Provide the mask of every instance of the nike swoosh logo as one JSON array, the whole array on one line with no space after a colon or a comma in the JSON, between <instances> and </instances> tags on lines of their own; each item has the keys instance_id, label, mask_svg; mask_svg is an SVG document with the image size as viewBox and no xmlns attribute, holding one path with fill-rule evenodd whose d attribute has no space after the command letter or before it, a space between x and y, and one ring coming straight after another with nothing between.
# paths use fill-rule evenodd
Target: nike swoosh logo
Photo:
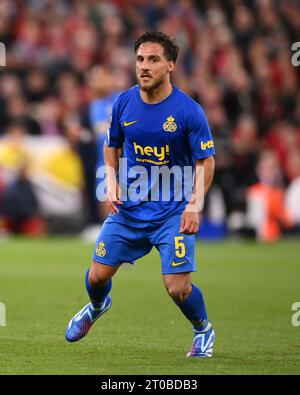
<instances>
[{"instance_id":1,"label":"nike swoosh logo","mask_svg":"<svg viewBox=\"0 0 300 395\"><path fill-rule=\"evenodd\" d=\"M124 126L126 127L131 125L137 122L137 120L129 122L124 121Z\"/></svg>"},{"instance_id":2,"label":"nike swoosh logo","mask_svg":"<svg viewBox=\"0 0 300 395\"><path fill-rule=\"evenodd\" d=\"M174 262L174 259L171 264L172 268L173 267L179 266L187 262L187 260L179 262Z\"/></svg>"}]
</instances>

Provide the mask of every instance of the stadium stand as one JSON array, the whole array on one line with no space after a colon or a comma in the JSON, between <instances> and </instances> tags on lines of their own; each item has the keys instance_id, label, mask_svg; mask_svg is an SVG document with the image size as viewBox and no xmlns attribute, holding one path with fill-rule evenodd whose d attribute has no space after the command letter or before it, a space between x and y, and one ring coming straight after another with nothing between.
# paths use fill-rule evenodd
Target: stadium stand
<instances>
[{"instance_id":1,"label":"stadium stand","mask_svg":"<svg viewBox=\"0 0 300 395\"><path fill-rule=\"evenodd\" d=\"M162 0L89 0L85 1L67 0L2 0L0 6L0 41L6 45L6 66L0 68L0 209L3 228L8 220L4 202L7 194L19 177L26 156L26 173L38 206L34 212L46 225L40 225L41 232L76 231L103 221L103 213L95 196L95 170L98 159L99 135L106 130L91 114L94 102L126 89L135 83L133 43L138 35L149 29L160 30L176 38L181 48L173 82L190 95L204 107L215 138L217 151L215 180L206 202L205 217L201 231L203 237L221 238L226 234L245 234L252 224L248 219L253 206L248 202L259 182L258 165L270 152L275 158L277 175L270 180L270 190L283 191L279 201L287 212L284 221L290 230L300 228L299 210L300 192L299 186L300 130L300 67L293 67L291 45L300 38L300 3L292 0L226 0L222 1ZM90 83L91 71L97 65L103 66L112 79L109 89L105 91ZM266 204L265 194L261 194L262 205ZM270 240L276 236L271 232ZM256 235L262 235L261 228Z\"/></svg>"}]
</instances>

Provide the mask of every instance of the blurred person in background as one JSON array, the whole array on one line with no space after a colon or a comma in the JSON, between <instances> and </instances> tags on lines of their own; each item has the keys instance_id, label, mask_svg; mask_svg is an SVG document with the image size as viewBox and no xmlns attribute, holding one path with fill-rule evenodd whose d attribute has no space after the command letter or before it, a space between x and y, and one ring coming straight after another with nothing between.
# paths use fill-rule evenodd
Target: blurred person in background
<instances>
[{"instance_id":1,"label":"blurred person in background","mask_svg":"<svg viewBox=\"0 0 300 395\"><path fill-rule=\"evenodd\" d=\"M42 136L59 136L63 135L63 109L61 105L61 101L57 95L49 95L45 99L40 101L36 104L35 111L35 118L40 125L41 131Z\"/></svg>"},{"instance_id":2,"label":"blurred person in background","mask_svg":"<svg viewBox=\"0 0 300 395\"><path fill-rule=\"evenodd\" d=\"M114 75L111 70L104 66L95 66L87 73L87 82L92 94L92 99L89 105L89 120L95 137L97 150L97 164L94 170L95 176L98 168L104 165L103 147L106 137L114 101L120 92L116 91L115 86L115 80L118 79L118 75ZM101 222L104 222L108 214L106 206L103 202L98 202L99 212L99 218ZM97 179L95 183L94 194L96 195L97 186L101 180Z\"/></svg>"},{"instance_id":3,"label":"blurred person in background","mask_svg":"<svg viewBox=\"0 0 300 395\"><path fill-rule=\"evenodd\" d=\"M81 79L78 74L71 71L65 71L58 76L57 85L57 93L62 106L62 132L70 145L71 149L78 154L81 161L81 165L84 179L84 195L87 208L86 213L85 226L92 229L92 235L94 226L99 227L99 219L98 206L95 195L95 185L97 154L96 140L92 130L88 112L88 102L89 98L85 88L81 82Z\"/></svg>"},{"instance_id":4,"label":"blurred person in background","mask_svg":"<svg viewBox=\"0 0 300 395\"><path fill-rule=\"evenodd\" d=\"M27 99L30 103L38 103L43 100L46 99L49 94L49 78L44 69L38 68L33 68L29 70L27 74L26 73L24 91L25 89L25 95Z\"/></svg>"},{"instance_id":5,"label":"blurred person in background","mask_svg":"<svg viewBox=\"0 0 300 395\"><path fill-rule=\"evenodd\" d=\"M290 228L293 224L292 220L286 209L284 201L283 176L276 155L271 151L263 151L259 159L256 169L257 176L259 181L248 189L247 193L248 213L247 211L249 223L255 228L259 240L269 242L277 241L280 237L281 233L281 228Z\"/></svg>"},{"instance_id":6,"label":"blurred person in background","mask_svg":"<svg viewBox=\"0 0 300 395\"><path fill-rule=\"evenodd\" d=\"M22 234L28 236L40 236L46 234L46 225L39 212L39 204L33 187L28 177L28 165L25 157L17 172L16 179L7 185L3 193L1 212L4 223L4 228L10 233Z\"/></svg>"},{"instance_id":7,"label":"blurred person in background","mask_svg":"<svg viewBox=\"0 0 300 395\"><path fill-rule=\"evenodd\" d=\"M0 215L2 218L2 228L9 233L16 233L30 235L40 235L44 234L46 229L45 224L39 215L39 211L38 202L32 185L28 177L28 166L29 164L26 150L24 146L24 142L28 133L27 129L22 121L13 121L6 126L0 147L0 163L2 179L2 188L0 188Z\"/></svg>"},{"instance_id":8,"label":"blurred person in background","mask_svg":"<svg viewBox=\"0 0 300 395\"><path fill-rule=\"evenodd\" d=\"M85 211L86 215L84 227L88 227L86 236L88 240L94 233L93 228L95 227L99 230L99 217L97 201L95 195L95 182L96 174L97 152L94 136L90 128L86 127L79 114L78 118L72 118L67 121L64 126L64 133L70 145L71 150L78 155L80 168L82 177L81 184L86 208ZM91 236L89 236L89 229L91 226Z\"/></svg>"},{"instance_id":9,"label":"blurred person in background","mask_svg":"<svg viewBox=\"0 0 300 395\"><path fill-rule=\"evenodd\" d=\"M14 96L7 101L6 106L6 124L16 121L25 126L29 135L41 135L41 129L39 123L31 116L26 98L23 96Z\"/></svg>"},{"instance_id":10,"label":"blurred person in background","mask_svg":"<svg viewBox=\"0 0 300 395\"><path fill-rule=\"evenodd\" d=\"M255 168L258 154L260 150L260 144L258 138L257 124L255 118L252 114L242 113L239 117L237 122L231 133L232 144L233 148L234 174L236 181L236 186L243 187L247 187L256 181Z\"/></svg>"},{"instance_id":11,"label":"blurred person in background","mask_svg":"<svg viewBox=\"0 0 300 395\"><path fill-rule=\"evenodd\" d=\"M287 120L281 120L283 121L276 122L270 130L266 137L266 146L271 149L277 156L285 174L288 176L287 171L286 165L289 158L290 153L296 149L300 150L300 129L297 129L296 126Z\"/></svg>"},{"instance_id":12,"label":"blurred person in background","mask_svg":"<svg viewBox=\"0 0 300 395\"><path fill-rule=\"evenodd\" d=\"M296 146L294 148L290 150L286 163L286 171L289 182L285 195L285 206L288 213L293 222L297 228L299 234L300 228L300 151Z\"/></svg>"},{"instance_id":13,"label":"blurred person in background","mask_svg":"<svg viewBox=\"0 0 300 395\"><path fill-rule=\"evenodd\" d=\"M4 134L1 140L0 151L0 164L4 166L13 172L15 168L19 167L23 160L24 156L26 156L26 151L24 145L25 138L29 135L27 129L23 123L18 121L15 121L8 124L4 130Z\"/></svg>"},{"instance_id":14,"label":"blurred person in background","mask_svg":"<svg viewBox=\"0 0 300 395\"><path fill-rule=\"evenodd\" d=\"M4 133L4 129L8 122L7 105L9 100L15 97L20 97L22 94L22 89L21 82L17 75L10 73L3 73L0 77L0 136Z\"/></svg>"}]
</instances>

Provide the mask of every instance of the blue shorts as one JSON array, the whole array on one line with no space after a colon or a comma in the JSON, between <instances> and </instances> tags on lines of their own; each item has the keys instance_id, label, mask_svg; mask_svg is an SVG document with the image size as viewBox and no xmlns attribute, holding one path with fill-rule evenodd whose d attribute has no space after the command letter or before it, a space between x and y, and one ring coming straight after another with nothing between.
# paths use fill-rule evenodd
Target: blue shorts
<instances>
[{"instance_id":1,"label":"blue shorts","mask_svg":"<svg viewBox=\"0 0 300 395\"><path fill-rule=\"evenodd\" d=\"M162 267L162 274L170 274L196 271L195 256L195 235L185 235L179 233L181 218L181 214L176 214L163 222L157 223L145 223L143 227L135 226L133 221L126 220L120 212L119 213L106 219L102 227L96 243L93 256L93 260L100 263L112 266L117 266L123 263L128 262L132 264L138 259L149 253L154 245L158 250L160 255Z\"/></svg>"}]
</instances>

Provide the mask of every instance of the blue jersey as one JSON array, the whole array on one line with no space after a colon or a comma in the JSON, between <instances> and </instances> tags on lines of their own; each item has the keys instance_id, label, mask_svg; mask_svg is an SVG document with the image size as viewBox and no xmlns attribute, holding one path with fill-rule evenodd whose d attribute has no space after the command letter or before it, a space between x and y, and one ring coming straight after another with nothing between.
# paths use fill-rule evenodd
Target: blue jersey
<instances>
[{"instance_id":1,"label":"blue jersey","mask_svg":"<svg viewBox=\"0 0 300 395\"><path fill-rule=\"evenodd\" d=\"M123 217L141 224L156 221L164 221L172 215L182 212L188 201L185 192L179 200L176 188L179 182L189 183L183 187L192 191L193 186L192 180L184 182L188 175L183 169L192 169L195 159L202 159L214 155L215 151L211 132L204 112L200 105L183 92L174 86L171 94L161 102L154 104L145 103L140 96L140 89L137 85L119 95L114 104L110 126L107 132L107 138L106 142L109 147L123 147L123 156L128 163L120 170L119 179L122 190L122 196L126 196L122 205L118 206ZM182 172L171 174L169 187L170 191L170 199L164 199L160 174L157 170L161 170L162 168L182 170ZM139 189L138 193L139 199L131 199L129 192L136 187Z\"/></svg>"}]
</instances>

